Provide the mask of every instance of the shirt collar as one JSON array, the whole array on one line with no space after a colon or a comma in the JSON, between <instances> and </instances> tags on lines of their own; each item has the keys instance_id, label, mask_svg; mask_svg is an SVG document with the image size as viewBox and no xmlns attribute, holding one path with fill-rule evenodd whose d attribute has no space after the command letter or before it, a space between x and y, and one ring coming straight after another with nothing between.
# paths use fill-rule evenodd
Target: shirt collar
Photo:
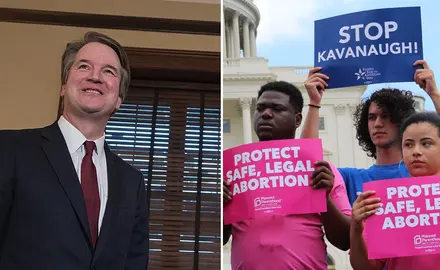
<instances>
[{"instance_id":1,"label":"shirt collar","mask_svg":"<svg viewBox=\"0 0 440 270\"><path fill-rule=\"evenodd\" d=\"M75 153L84 143L87 139L81 132L66 119L62 115L58 121L59 127L65 139L70 154ZM96 145L96 152L98 155L102 155L104 151L105 134L98 139L94 141Z\"/></svg>"}]
</instances>

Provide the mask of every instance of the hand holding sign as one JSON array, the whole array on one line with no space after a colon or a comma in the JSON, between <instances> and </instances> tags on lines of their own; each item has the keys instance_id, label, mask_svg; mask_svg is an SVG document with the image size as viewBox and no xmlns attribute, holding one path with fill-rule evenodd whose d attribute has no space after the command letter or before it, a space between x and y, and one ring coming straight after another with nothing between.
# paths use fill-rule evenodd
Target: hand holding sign
<instances>
[{"instance_id":1,"label":"hand holding sign","mask_svg":"<svg viewBox=\"0 0 440 270\"><path fill-rule=\"evenodd\" d=\"M362 232L364 227L364 220L373 215L377 210L377 209L381 207L380 198L367 198L377 193L374 191L366 191L361 193L356 200L353 205L352 210L352 220L354 227L356 231Z\"/></svg>"},{"instance_id":2,"label":"hand holding sign","mask_svg":"<svg viewBox=\"0 0 440 270\"><path fill-rule=\"evenodd\" d=\"M232 200L232 194L228 187L230 186L230 182L229 184L226 180L223 180L223 199L224 203L227 203Z\"/></svg>"},{"instance_id":3,"label":"hand holding sign","mask_svg":"<svg viewBox=\"0 0 440 270\"><path fill-rule=\"evenodd\" d=\"M305 87L308 93L310 99L310 103L314 105L319 105L321 102L321 98L322 100L323 93L328 86L327 82L325 81L329 79L329 77L324 74L318 72L322 70L322 67L315 67L309 71L308 79L305 82Z\"/></svg>"},{"instance_id":4,"label":"hand holding sign","mask_svg":"<svg viewBox=\"0 0 440 270\"><path fill-rule=\"evenodd\" d=\"M312 176L312 180L311 184L313 188L317 189L321 188L325 188L326 190L327 197L328 197L333 187L334 183L334 175L332 171L328 162L324 161L319 161L315 163L315 166L317 166L316 170L313 172Z\"/></svg>"},{"instance_id":5,"label":"hand holding sign","mask_svg":"<svg viewBox=\"0 0 440 270\"><path fill-rule=\"evenodd\" d=\"M426 60L418 60L413 64L414 66L418 65L422 65L424 69L419 69L415 71L414 77L414 81L423 89L424 89L429 96L430 96L439 92L438 91L434 78L434 74L432 70L430 69Z\"/></svg>"}]
</instances>

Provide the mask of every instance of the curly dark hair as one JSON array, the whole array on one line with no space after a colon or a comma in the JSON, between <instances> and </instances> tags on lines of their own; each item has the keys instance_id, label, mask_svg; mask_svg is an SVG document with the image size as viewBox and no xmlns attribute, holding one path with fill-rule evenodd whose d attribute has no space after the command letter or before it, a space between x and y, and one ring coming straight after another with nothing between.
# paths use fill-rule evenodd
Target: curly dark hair
<instances>
[{"instance_id":1,"label":"curly dark hair","mask_svg":"<svg viewBox=\"0 0 440 270\"><path fill-rule=\"evenodd\" d=\"M377 158L376 153L376 148L370 136L368 128L368 114L371 103L373 102L387 114L390 115L391 121L396 127L399 130L404 119L415 113L415 102L413 98L413 94L409 91L403 91L398 89L384 88L375 92L364 102L358 105L354 114L354 123L356 130L356 137L359 142L359 144L369 157Z\"/></svg>"},{"instance_id":2,"label":"curly dark hair","mask_svg":"<svg viewBox=\"0 0 440 270\"><path fill-rule=\"evenodd\" d=\"M439 138L440 136L440 115L436 112L419 112L421 113L416 113L405 119L402 124L400 130L400 136L402 137L404 132L409 126L413 124L424 123L428 123L436 127L437 126Z\"/></svg>"},{"instance_id":3,"label":"curly dark hair","mask_svg":"<svg viewBox=\"0 0 440 270\"><path fill-rule=\"evenodd\" d=\"M290 83L283 81L274 81L272 82L266 83L265 85L261 86L261 87L258 93L258 99L264 92L269 91L274 91L283 93L289 96L289 101L292 105L295 110L295 112L302 112L304 100L302 95L300 91L297 87Z\"/></svg>"}]
</instances>

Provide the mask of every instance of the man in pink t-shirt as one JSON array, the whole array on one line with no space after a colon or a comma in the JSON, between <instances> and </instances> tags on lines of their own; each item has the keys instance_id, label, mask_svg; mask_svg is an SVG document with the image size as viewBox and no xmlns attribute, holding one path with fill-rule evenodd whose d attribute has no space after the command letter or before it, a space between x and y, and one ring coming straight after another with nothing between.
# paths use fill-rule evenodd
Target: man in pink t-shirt
<instances>
[{"instance_id":1,"label":"man in pink t-shirt","mask_svg":"<svg viewBox=\"0 0 440 270\"><path fill-rule=\"evenodd\" d=\"M343 250L348 250L349 246L350 213L351 209L342 178L336 169L326 162L320 162L312 176L314 188L325 188L327 192L327 213L322 213L298 215L274 216L243 221L224 227L224 244L228 241L231 234L233 238L231 254L232 269L237 270L305 269L316 270L327 269L326 259L327 255L323 227L330 242L337 247ZM294 139L296 130L301 123L302 117L303 98L300 91L292 84L280 81L275 81L262 86L259 92L254 119L254 128L260 141L287 139ZM228 203L232 198L228 186L224 180L224 203ZM320 105L312 103L311 107Z\"/></svg>"}]
</instances>

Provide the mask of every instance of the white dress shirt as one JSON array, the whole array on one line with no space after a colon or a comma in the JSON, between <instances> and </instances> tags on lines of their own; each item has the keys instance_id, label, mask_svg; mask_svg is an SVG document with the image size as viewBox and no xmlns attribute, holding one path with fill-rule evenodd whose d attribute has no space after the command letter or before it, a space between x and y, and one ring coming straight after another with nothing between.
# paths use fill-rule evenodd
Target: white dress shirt
<instances>
[{"instance_id":1,"label":"white dress shirt","mask_svg":"<svg viewBox=\"0 0 440 270\"><path fill-rule=\"evenodd\" d=\"M81 166L83 158L85 155L85 148L84 143L87 139L82 133L62 116L61 116L58 122L58 124L66 142L70 154L79 180L81 184ZM98 224L98 232L99 234L104 214L108 196L108 182L106 158L104 147L105 134L102 137L94 141L96 145L96 147L93 153L92 158L94 164L96 168L98 186L100 201L100 208Z\"/></svg>"}]
</instances>

